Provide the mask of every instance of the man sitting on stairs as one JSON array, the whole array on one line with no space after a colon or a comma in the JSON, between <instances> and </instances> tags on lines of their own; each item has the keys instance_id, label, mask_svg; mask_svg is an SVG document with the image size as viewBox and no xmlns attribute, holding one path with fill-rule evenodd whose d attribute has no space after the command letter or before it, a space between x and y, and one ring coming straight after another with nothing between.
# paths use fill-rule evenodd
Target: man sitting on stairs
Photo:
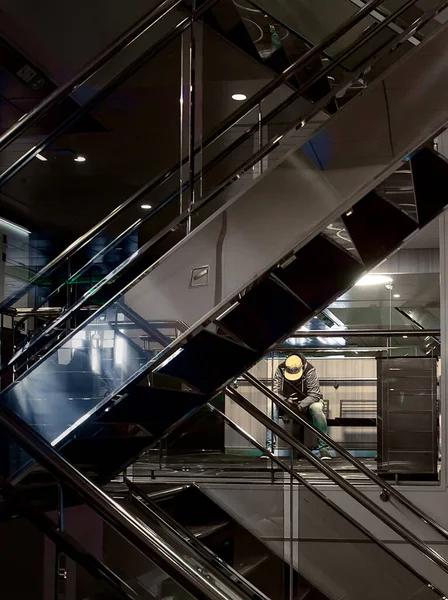
<instances>
[{"instance_id":1,"label":"man sitting on stairs","mask_svg":"<svg viewBox=\"0 0 448 600\"><path fill-rule=\"evenodd\" d=\"M314 426L325 434L327 433L327 421L323 409L322 395L315 368L311 365L303 355L296 353L290 355L277 369L274 377L273 392L289 403L295 411L310 417ZM331 459L329 448L323 440L318 439L318 448L320 456L323 460ZM271 431L267 431L267 446L269 450L274 451L275 438ZM277 423L279 419L279 407L273 403L273 418ZM287 415L282 416L280 411L280 417L285 425L289 420Z\"/></svg>"}]
</instances>

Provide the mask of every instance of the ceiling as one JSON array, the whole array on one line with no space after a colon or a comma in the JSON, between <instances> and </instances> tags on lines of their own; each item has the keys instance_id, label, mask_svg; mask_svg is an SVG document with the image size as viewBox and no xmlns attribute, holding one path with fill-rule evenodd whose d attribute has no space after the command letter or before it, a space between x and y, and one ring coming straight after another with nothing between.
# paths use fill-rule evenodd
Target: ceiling
<instances>
[{"instance_id":1,"label":"ceiling","mask_svg":"<svg viewBox=\"0 0 448 600\"><path fill-rule=\"evenodd\" d=\"M181 45L178 38L90 113L92 117L101 127L100 131L79 132L63 135L45 152L46 162L34 160L1 189L2 215L31 228L56 232L69 240L82 233L154 177L177 162L182 151L184 156L188 154L187 121L184 113L182 149L180 135L180 91ZM238 107L231 95L238 92L250 96L271 80L272 72L228 43L208 28L203 28L202 35L203 52L202 69L202 82L199 99L203 111L197 114L198 127L204 136ZM36 136L29 136L28 140L22 140L9 156L5 153L0 154L0 164L16 159L26 146L30 147L36 143ZM235 138L235 131L231 131L209 150L204 160L215 154ZM259 113L255 112L238 124L239 130L257 121ZM179 180L173 177L173 182L164 186L163 197L179 188ZM279 90L272 102L280 102L291 91L286 86L283 91ZM155 205L162 197L155 196L143 199L146 204ZM235 155L230 158L226 166L228 170L241 159ZM73 162L78 153L88 159L82 164ZM123 227L140 215L138 211L128 215L128 220Z\"/></svg>"}]
</instances>

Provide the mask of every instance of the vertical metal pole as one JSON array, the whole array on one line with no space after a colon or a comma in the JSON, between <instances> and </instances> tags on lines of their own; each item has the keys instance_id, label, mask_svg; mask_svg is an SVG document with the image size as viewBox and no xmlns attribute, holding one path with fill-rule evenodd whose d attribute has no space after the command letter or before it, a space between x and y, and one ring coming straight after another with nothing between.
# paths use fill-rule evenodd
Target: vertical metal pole
<instances>
[{"instance_id":1,"label":"vertical metal pole","mask_svg":"<svg viewBox=\"0 0 448 600\"><path fill-rule=\"evenodd\" d=\"M70 281L71 275L71 261L72 260L68 259L67 264L67 276L66 297L66 308L70 308L70 302L72 289L72 285L68 283ZM72 320L73 319L69 318L66 323L67 333L67 335L70 331Z\"/></svg>"},{"instance_id":2,"label":"vertical metal pole","mask_svg":"<svg viewBox=\"0 0 448 600\"><path fill-rule=\"evenodd\" d=\"M293 591L294 579L294 531L293 532L294 524L294 511L293 506L294 498L293 491L294 479L292 474L294 471L294 450L295 449L291 448L291 452L290 465L291 469L290 478L290 513L289 517L290 523L290 559L289 582L289 600L294 600L294 595Z\"/></svg>"},{"instance_id":3,"label":"vertical metal pole","mask_svg":"<svg viewBox=\"0 0 448 600\"><path fill-rule=\"evenodd\" d=\"M447 408L447 400L448 396L447 392L448 356L447 350L448 328L448 211L445 210L439 218L440 271L440 305L441 309L440 313L441 329L441 362L439 394L440 396L441 429L440 433L441 437L441 486L445 486L447 479L447 467L448 463L447 442L448 413ZM441 139L444 141L446 133Z\"/></svg>"},{"instance_id":4,"label":"vertical metal pole","mask_svg":"<svg viewBox=\"0 0 448 600\"><path fill-rule=\"evenodd\" d=\"M258 150L261 150L263 143L263 138L262 117L262 106L261 101L258 105ZM263 172L263 159L261 159L259 163L259 174L260 176Z\"/></svg>"},{"instance_id":5,"label":"vertical metal pole","mask_svg":"<svg viewBox=\"0 0 448 600\"><path fill-rule=\"evenodd\" d=\"M163 446L164 440L161 440L159 444L159 468L160 472L162 470L163 454Z\"/></svg>"},{"instance_id":6,"label":"vertical metal pole","mask_svg":"<svg viewBox=\"0 0 448 600\"><path fill-rule=\"evenodd\" d=\"M55 569L55 600L65 600L66 594L67 569L66 566L66 555L60 552L58 546L56 546ZM61 532L65 532L64 504L63 489L60 484L58 487L58 527Z\"/></svg>"},{"instance_id":7,"label":"vertical metal pole","mask_svg":"<svg viewBox=\"0 0 448 600\"><path fill-rule=\"evenodd\" d=\"M196 51L195 28L195 23L192 19L190 30L189 67L189 178L190 194L189 209L191 210L195 202L195 146L196 112ZM192 226L191 214L187 221L187 235L191 232ZM196 9L196 0L193 0L192 6L193 14Z\"/></svg>"},{"instance_id":8,"label":"vertical metal pole","mask_svg":"<svg viewBox=\"0 0 448 600\"><path fill-rule=\"evenodd\" d=\"M179 211L181 215L184 209L183 198L183 165L182 167L184 156L184 101L184 74L185 62L184 58L185 42L185 35L183 32L180 37L181 51L180 50L181 57L180 72L181 70L180 85L180 110L179 114L180 122L180 157L179 164L180 162L179 181Z\"/></svg>"}]
</instances>

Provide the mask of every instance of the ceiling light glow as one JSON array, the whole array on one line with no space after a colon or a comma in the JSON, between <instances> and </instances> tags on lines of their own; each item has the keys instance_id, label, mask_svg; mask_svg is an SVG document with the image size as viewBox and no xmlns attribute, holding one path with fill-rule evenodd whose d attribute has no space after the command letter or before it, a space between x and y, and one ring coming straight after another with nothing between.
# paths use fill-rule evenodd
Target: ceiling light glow
<instances>
[{"instance_id":1,"label":"ceiling light glow","mask_svg":"<svg viewBox=\"0 0 448 600\"><path fill-rule=\"evenodd\" d=\"M143 204L142 203L141 208L145 210L149 210L153 207L151 205L147 204Z\"/></svg>"},{"instance_id":2,"label":"ceiling light glow","mask_svg":"<svg viewBox=\"0 0 448 600\"><path fill-rule=\"evenodd\" d=\"M369 286L383 284L389 284L393 282L393 280L391 277L384 275L369 274L364 276L355 283L355 286Z\"/></svg>"},{"instance_id":3,"label":"ceiling light glow","mask_svg":"<svg viewBox=\"0 0 448 600\"><path fill-rule=\"evenodd\" d=\"M398 299L399 297L400 299L400 294L396 293L397 294L393 294L393 297Z\"/></svg>"},{"instance_id":4,"label":"ceiling light glow","mask_svg":"<svg viewBox=\"0 0 448 600\"><path fill-rule=\"evenodd\" d=\"M37 152L36 157L37 159L43 162L47 162L48 159L43 156L42 154L38 153Z\"/></svg>"},{"instance_id":5,"label":"ceiling light glow","mask_svg":"<svg viewBox=\"0 0 448 600\"><path fill-rule=\"evenodd\" d=\"M247 97L245 94L240 93L236 93L232 95L232 99L239 102L244 101L248 98Z\"/></svg>"},{"instance_id":6,"label":"ceiling light glow","mask_svg":"<svg viewBox=\"0 0 448 600\"><path fill-rule=\"evenodd\" d=\"M86 157L80 155L78 156L73 160L76 162L81 163L86 162Z\"/></svg>"}]
</instances>

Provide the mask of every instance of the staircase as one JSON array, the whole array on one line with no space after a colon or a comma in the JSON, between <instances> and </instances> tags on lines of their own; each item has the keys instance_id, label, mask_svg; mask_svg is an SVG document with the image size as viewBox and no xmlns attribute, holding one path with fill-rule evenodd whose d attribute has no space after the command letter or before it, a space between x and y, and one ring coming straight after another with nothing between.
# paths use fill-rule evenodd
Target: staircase
<instances>
[{"instance_id":1,"label":"staircase","mask_svg":"<svg viewBox=\"0 0 448 600\"><path fill-rule=\"evenodd\" d=\"M312 112L320 119L297 124L289 138L284 133L254 154L241 171L242 176L269 154L269 168L241 183L231 172L195 207L193 231L187 235L170 234L193 216L188 210L147 242L128 261L117 267L21 349L13 361L37 348L38 354L29 356L29 368L1 393L2 413L18 416L96 484L103 485L225 389L237 377L258 361L270 348L352 286L362 274L372 269L443 210L447 200L442 192L448 177L447 161L423 143L447 121L448 109L434 110L434 99L441 103L440 82L448 78L446 28L442 27L408 52L391 70L389 52L382 57L388 66L366 90L340 110L327 88L315 96L315 82L329 84L320 71L307 81ZM30 462L30 456L3 435L4 474L44 495L53 488L47 474ZM376 187L405 160L411 164L415 189L416 213L411 216L375 192ZM418 596L432 598L435 591L420 581L416 589L416 573L408 572L398 587L386 578L381 595L408 598L415 588ZM315 571L316 559L311 556L305 579L331 599L349 591L335 586L336 572L323 583L324 573ZM325 226L341 218L354 245L351 250L341 247L325 234ZM78 318L79 309L101 291L98 311ZM375 542L375 553L381 549L381 558L373 561L379 573L387 571L387 561L395 559ZM181 335L167 334L167 323L182 323ZM152 246L168 237L171 241L162 247ZM360 586L348 592L360 598ZM373 567L368 557L362 573ZM437 72L437 78L423 77L426 72ZM125 230L119 240L135 231ZM67 336L62 325L70 325ZM284 128L291 131L290 119Z\"/></svg>"}]
</instances>

